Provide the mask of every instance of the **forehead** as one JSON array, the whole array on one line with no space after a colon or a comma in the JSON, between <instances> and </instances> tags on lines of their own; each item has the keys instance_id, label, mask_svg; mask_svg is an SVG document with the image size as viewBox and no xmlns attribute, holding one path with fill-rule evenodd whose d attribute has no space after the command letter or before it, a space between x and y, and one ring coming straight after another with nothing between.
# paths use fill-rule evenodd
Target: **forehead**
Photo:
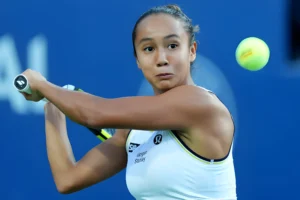
<instances>
[{"instance_id":1,"label":"forehead","mask_svg":"<svg viewBox=\"0 0 300 200\"><path fill-rule=\"evenodd\" d=\"M158 37L163 37L170 34L176 34L180 36L183 36L181 35L186 33L183 27L183 23L181 20L169 15L165 14L154 14L147 17L140 22L137 28L136 33L136 40L138 40L145 37L149 37L153 38Z\"/></svg>"}]
</instances>

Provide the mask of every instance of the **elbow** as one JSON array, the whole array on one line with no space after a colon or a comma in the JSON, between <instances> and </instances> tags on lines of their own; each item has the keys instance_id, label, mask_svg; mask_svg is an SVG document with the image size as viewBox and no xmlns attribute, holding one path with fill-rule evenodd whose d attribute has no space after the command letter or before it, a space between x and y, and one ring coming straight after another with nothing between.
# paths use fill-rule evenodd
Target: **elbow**
<instances>
[{"instance_id":1,"label":"elbow","mask_svg":"<svg viewBox=\"0 0 300 200\"><path fill-rule=\"evenodd\" d=\"M70 177L64 176L60 176L60 177L55 179L56 188L59 193L62 194L70 194L76 192L78 190L78 186L77 188L75 181Z\"/></svg>"},{"instance_id":2,"label":"elbow","mask_svg":"<svg viewBox=\"0 0 300 200\"><path fill-rule=\"evenodd\" d=\"M75 192L76 191L72 185L71 184L67 184L63 183L65 184L61 183L63 184L56 184L57 191L61 194L70 194Z\"/></svg>"},{"instance_id":3,"label":"elbow","mask_svg":"<svg viewBox=\"0 0 300 200\"><path fill-rule=\"evenodd\" d=\"M57 186L57 191L61 194L71 194L72 193L71 190L65 187L63 187L59 186L58 188Z\"/></svg>"}]
</instances>

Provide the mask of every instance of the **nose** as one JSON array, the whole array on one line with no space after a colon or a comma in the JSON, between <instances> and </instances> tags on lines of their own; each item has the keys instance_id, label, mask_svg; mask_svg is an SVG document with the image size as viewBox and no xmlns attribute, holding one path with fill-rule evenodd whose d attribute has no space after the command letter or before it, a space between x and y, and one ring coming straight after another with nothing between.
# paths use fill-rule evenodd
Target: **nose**
<instances>
[{"instance_id":1,"label":"nose","mask_svg":"<svg viewBox=\"0 0 300 200\"><path fill-rule=\"evenodd\" d=\"M157 67L166 66L169 64L166 53L164 50L160 50L158 51L157 52Z\"/></svg>"}]
</instances>

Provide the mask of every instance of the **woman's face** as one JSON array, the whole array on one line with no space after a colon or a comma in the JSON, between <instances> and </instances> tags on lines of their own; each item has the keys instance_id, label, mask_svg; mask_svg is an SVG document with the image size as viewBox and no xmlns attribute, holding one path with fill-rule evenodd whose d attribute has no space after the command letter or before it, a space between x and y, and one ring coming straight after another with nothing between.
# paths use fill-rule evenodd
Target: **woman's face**
<instances>
[{"instance_id":1,"label":"woman's face","mask_svg":"<svg viewBox=\"0 0 300 200\"><path fill-rule=\"evenodd\" d=\"M161 92L166 91L177 86L186 84L190 75L190 63L196 59L196 43L190 44L190 37L188 33L184 28L184 22L169 15L165 14L154 14L156 15L151 15L142 20L137 26L135 44L138 67L142 70L145 77L149 81L156 91Z\"/></svg>"}]
</instances>

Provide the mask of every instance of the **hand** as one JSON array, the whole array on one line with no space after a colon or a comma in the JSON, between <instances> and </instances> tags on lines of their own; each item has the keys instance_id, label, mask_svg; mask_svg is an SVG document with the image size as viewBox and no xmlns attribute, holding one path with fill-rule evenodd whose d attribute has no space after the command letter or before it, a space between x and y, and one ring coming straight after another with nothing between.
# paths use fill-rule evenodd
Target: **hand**
<instances>
[{"instance_id":1,"label":"hand","mask_svg":"<svg viewBox=\"0 0 300 200\"><path fill-rule=\"evenodd\" d=\"M31 91L32 89L32 94L29 94L21 92L25 98L26 100L33 101L37 102L43 99L44 97L40 91L38 89L40 84L47 81L45 77L42 76L39 72L29 69L28 69L21 74L25 75L30 85Z\"/></svg>"}]
</instances>

